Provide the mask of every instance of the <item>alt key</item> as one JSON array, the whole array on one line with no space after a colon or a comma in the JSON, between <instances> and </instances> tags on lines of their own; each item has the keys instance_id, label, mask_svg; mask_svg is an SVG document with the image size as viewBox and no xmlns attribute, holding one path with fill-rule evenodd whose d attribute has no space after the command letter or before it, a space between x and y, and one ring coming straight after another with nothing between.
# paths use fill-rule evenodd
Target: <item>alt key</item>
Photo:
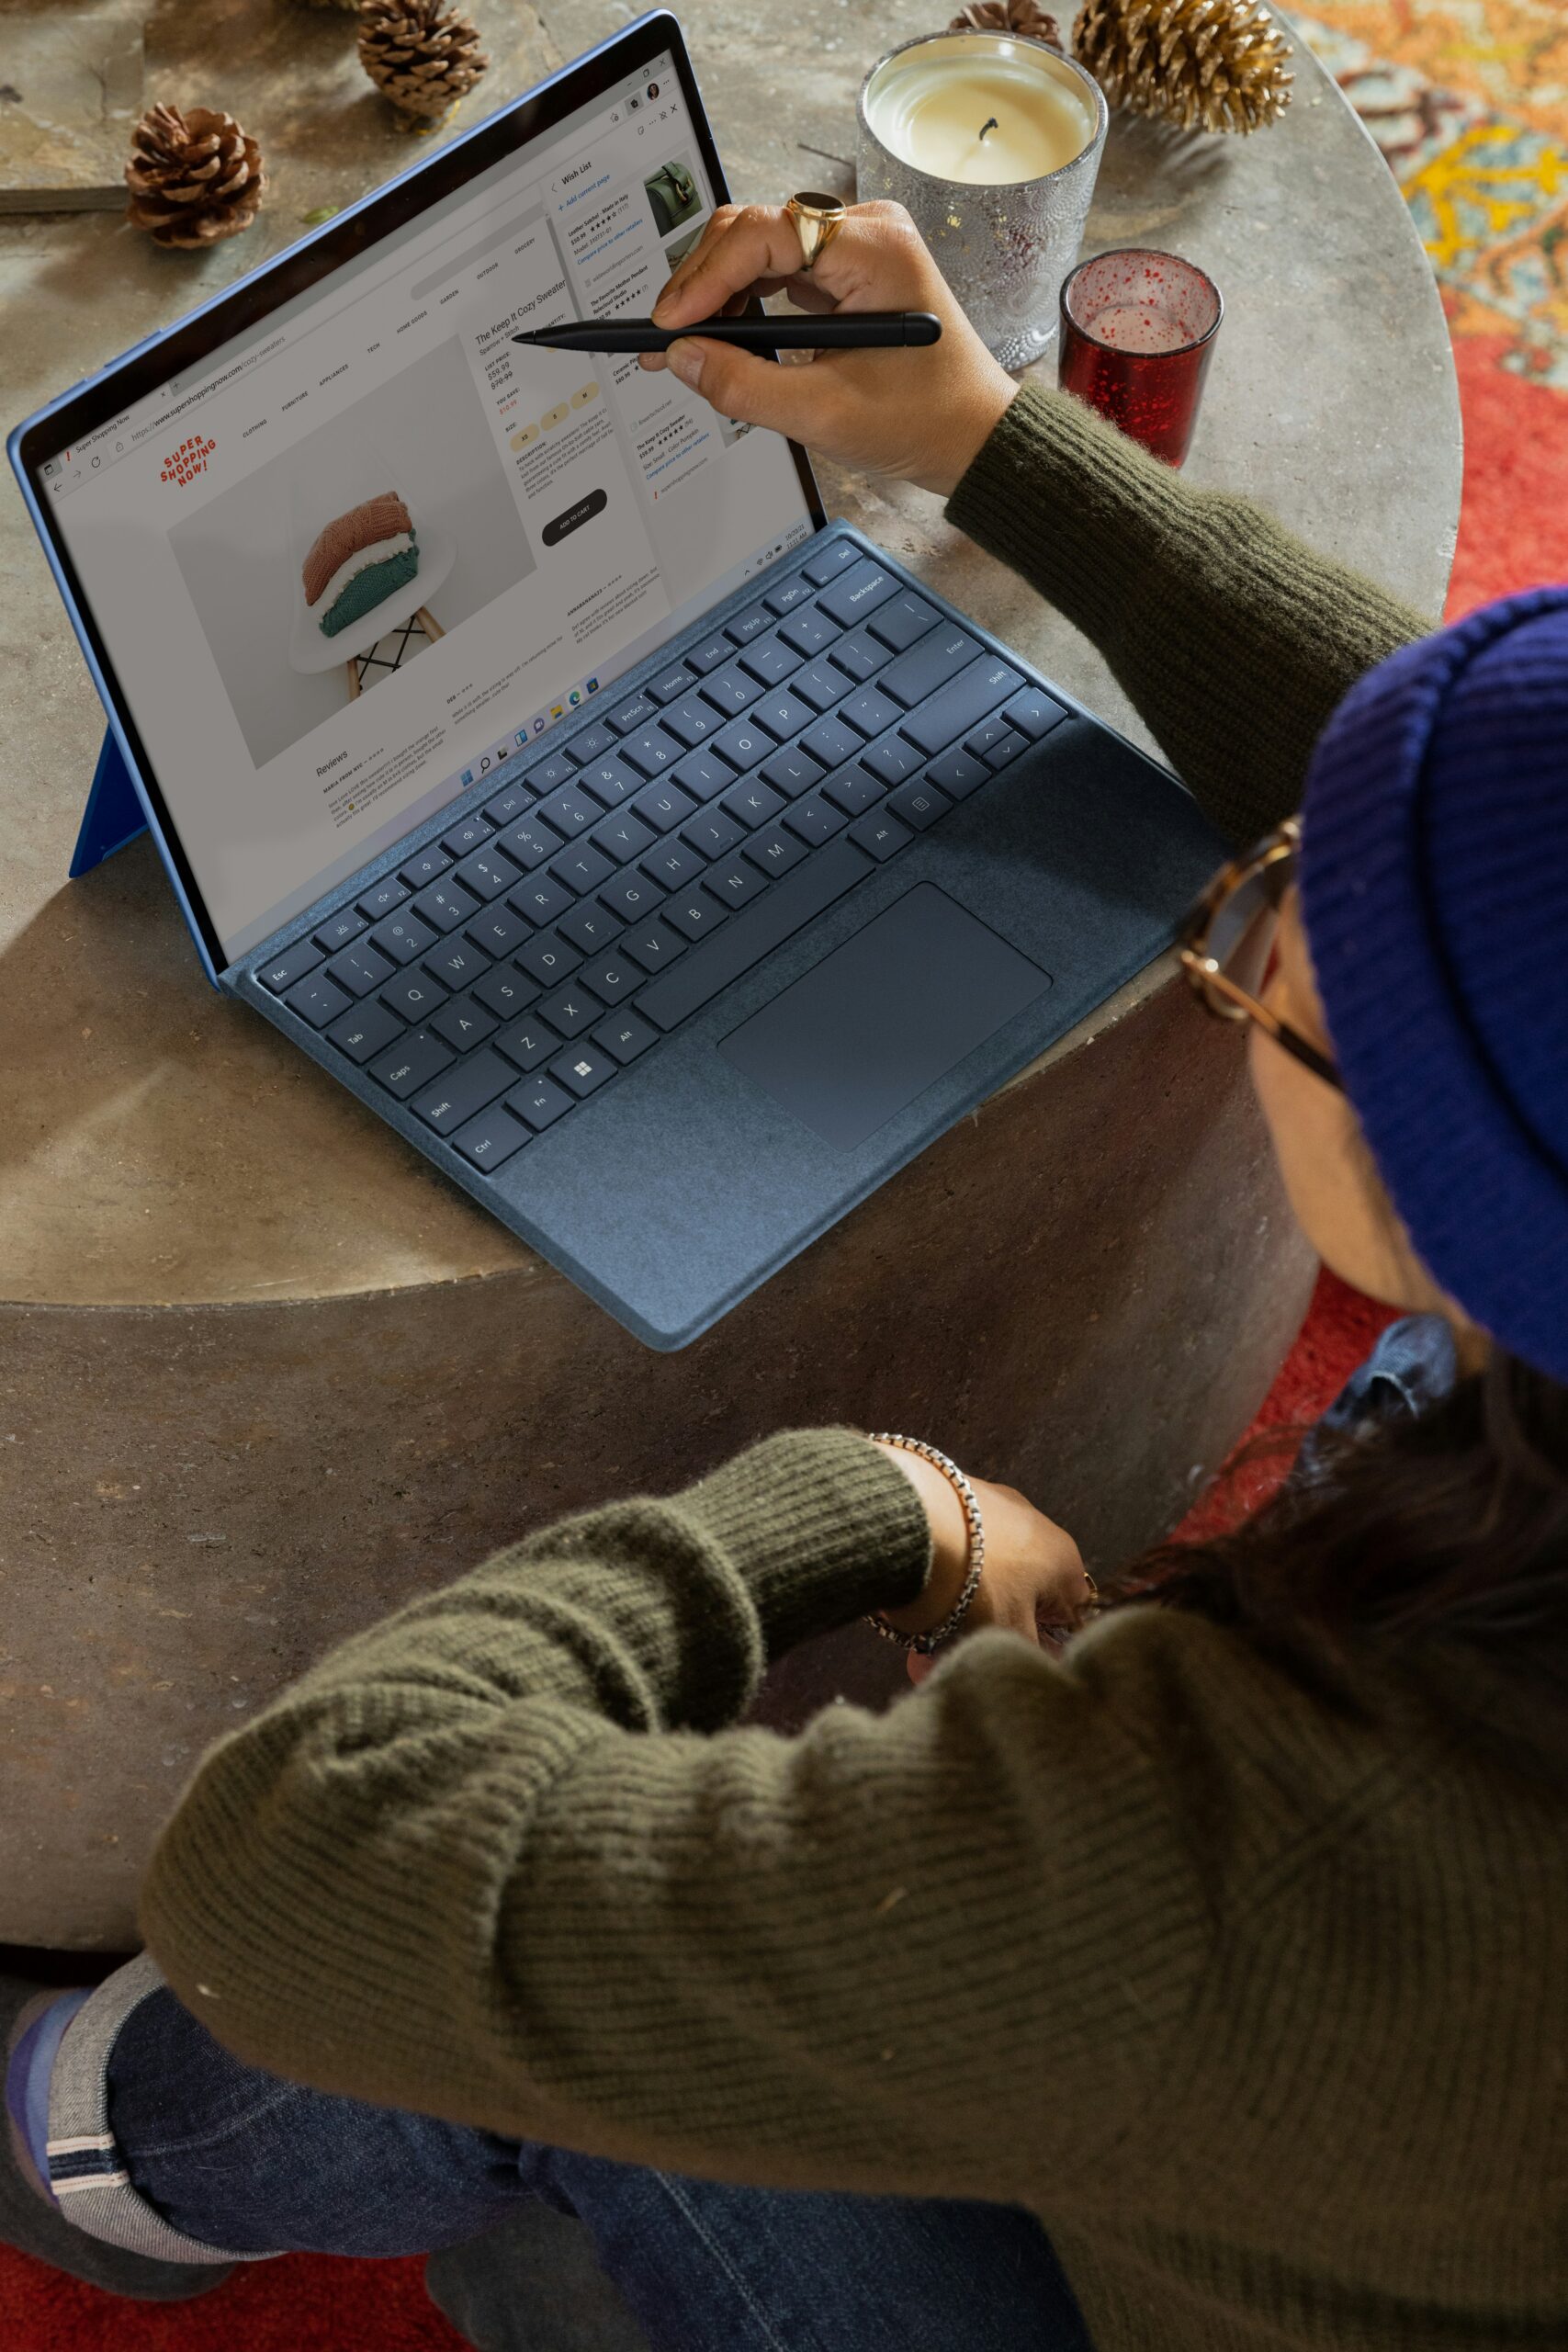
<instances>
[{"instance_id":1,"label":"alt key","mask_svg":"<svg viewBox=\"0 0 1568 2352\"><path fill-rule=\"evenodd\" d=\"M622 1012L602 1022L592 1033L593 1042L613 1056L616 1062L626 1065L657 1042L658 1033L635 1012Z\"/></svg>"}]
</instances>

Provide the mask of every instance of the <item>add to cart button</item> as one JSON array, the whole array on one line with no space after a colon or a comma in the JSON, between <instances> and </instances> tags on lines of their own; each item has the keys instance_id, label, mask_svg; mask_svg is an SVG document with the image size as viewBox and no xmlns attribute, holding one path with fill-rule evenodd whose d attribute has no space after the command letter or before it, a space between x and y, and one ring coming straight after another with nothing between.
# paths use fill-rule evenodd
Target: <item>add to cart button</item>
<instances>
[{"instance_id":1,"label":"add to cart button","mask_svg":"<svg viewBox=\"0 0 1568 2352\"><path fill-rule=\"evenodd\" d=\"M595 488L565 512L543 526L541 537L545 546L553 546L605 508L608 495L603 488Z\"/></svg>"}]
</instances>

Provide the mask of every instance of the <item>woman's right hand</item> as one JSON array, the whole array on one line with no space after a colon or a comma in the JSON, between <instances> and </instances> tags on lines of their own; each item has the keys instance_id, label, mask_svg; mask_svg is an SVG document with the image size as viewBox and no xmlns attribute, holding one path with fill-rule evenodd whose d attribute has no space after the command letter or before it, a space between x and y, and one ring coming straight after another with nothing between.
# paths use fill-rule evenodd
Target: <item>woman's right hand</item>
<instances>
[{"instance_id":1,"label":"woman's right hand","mask_svg":"<svg viewBox=\"0 0 1568 2352\"><path fill-rule=\"evenodd\" d=\"M904 209L886 201L851 207L840 229L806 275L795 223L782 207L721 207L662 292L652 312L657 324L672 328L739 308L749 296L784 289L799 308L811 311L911 310L932 311L942 320L942 336L936 345L818 352L805 365L784 365L720 344L690 339L674 344L666 356L669 366L726 417L778 430L845 467L950 494L983 445L1018 389L975 333ZM666 356L646 355L644 367L663 367Z\"/></svg>"}]
</instances>

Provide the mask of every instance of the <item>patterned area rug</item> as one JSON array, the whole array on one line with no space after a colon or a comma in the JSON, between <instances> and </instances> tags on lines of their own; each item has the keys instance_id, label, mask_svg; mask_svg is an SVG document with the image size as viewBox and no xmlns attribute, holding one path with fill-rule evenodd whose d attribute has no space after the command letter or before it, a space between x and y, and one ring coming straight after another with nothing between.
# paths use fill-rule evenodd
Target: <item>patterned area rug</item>
<instances>
[{"instance_id":1,"label":"patterned area rug","mask_svg":"<svg viewBox=\"0 0 1568 2352\"><path fill-rule=\"evenodd\" d=\"M1520 586L1568 576L1568 0L1316 0L1294 19L1344 86L1399 178L1435 266L1453 334L1466 429L1466 487L1450 614ZM419 2262L336 2262L300 2256L244 2269L209 2301L175 2310L121 2304L0 2249L0 2343L7 2352L461 2352L460 2342L424 2298ZM1255 1427L1307 1421L1320 1412L1388 1317L1328 1276ZM1189 1524L1212 1526L1223 1512L1255 1504L1272 1479L1262 1464L1219 1487Z\"/></svg>"},{"instance_id":2,"label":"patterned area rug","mask_svg":"<svg viewBox=\"0 0 1568 2352\"><path fill-rule=\"evenodd\" d=\"M1563 0L1313 0L1292 19L1334 74L1385 155L1408 201L1440 287L1453 337L1467 440L1465 502L1449 608L1451 616L1518 586L1568 578L1568 6Z\"/></svg>"},{"instance_id":3,"label":"patterned area rug","mask_svg":"<svg viewBox=\"0 0 1568 2352\"><path fill-rule=\"evenodd\" d=\"M1456 337L1478 335L1498 342L1497 363L1527 380L1568 390L1568 10L1560 0L1315 0L1294 19L1356 107L1400 181L1439 281Z\"/></svg>"}]
</instances>

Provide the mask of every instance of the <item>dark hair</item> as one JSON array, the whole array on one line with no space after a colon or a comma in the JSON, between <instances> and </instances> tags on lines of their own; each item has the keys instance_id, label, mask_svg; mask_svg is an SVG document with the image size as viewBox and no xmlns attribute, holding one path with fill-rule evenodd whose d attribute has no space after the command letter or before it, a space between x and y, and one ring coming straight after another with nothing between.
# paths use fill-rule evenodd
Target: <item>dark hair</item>
<instances>
[{"instance_id":1,"label":"dark hair","mask_svg":"<svg viewBox=\"0 0 1568 2352\"><path fill-rule=\"evenodd\" d=\"M1289 1479L1270 1501L1228 1534L1193 1544L1168 1543L1138 1565L1122 1591L1235 1626L1271 1651L1303 1662L1387 1641L1404 1649L1428 1636L1482 1645L1496 1662L1568 1699L1568 1387L1498 1351L1424 1411L1323 1441L1310 1476Z\"/></svg>"}]
</instances>

